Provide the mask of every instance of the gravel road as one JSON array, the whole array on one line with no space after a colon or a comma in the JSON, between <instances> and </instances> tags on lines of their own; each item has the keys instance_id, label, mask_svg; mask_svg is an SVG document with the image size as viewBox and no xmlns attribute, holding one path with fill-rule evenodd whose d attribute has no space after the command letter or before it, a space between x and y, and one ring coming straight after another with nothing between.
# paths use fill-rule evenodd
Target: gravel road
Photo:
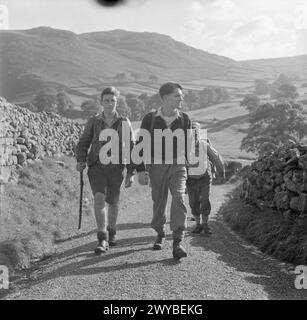
<instances>
[{"instance_id":1,"label":"gravel road","mask_svg":"<svg viewBox=\"0 0 307 320\"><path fill-rule=\"evenodd\" d=\"M223 222L218 210L235 185L212 186L212 200L213 208L209 222L213 231L213 236L193 235L191 231L195 222L189 221L184 244L188 252L188 257L176 262L172 257L172 242L168 224L167 243L162 251L152 251L152 245L156 235L149 225L152 212L150 189L136 184L129 189L123 190L118 228L118 246L111 248L109 252L98 257L92 252L96 244L96 235L94 231L81 233L71 239L58 244L56 254L47 260L36 263L26 277L13 284L13 290L2 299L152 299L307 299L307 290L297 290L294 286L295 275L289 271L292 267L264 255L241 239Z\"/></svg>"}]
</instances>

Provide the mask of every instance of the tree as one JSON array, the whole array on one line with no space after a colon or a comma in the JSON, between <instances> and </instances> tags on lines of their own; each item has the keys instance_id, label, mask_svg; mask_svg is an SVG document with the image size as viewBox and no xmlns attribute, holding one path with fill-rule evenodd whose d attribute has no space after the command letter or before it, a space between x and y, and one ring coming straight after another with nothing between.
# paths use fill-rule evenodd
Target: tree
<instances>
[{"instance_id":1,"label":"tree","mask_svg":"<svg viewBox=\"0 0 307 320\"><path fill-rule=\"evenodd\" d=\"M299 95L297 92L297 88L292 84L284 83L278 88L276 96L278 98L294 99L298 97Z\"/></svg>"},{"instance_id":2,"label":"tree","mask_svg":"<svg viewBox=\"0 0 307 320\"><path fill-rule=\"evenodd\" d=\"M36 107L38 112L44 111L49 112L57 112L57 96L56 98L57 93L55 89L53 88L46 88L42 90L37 94L32 102Z\"/></svg>"},{"instance_id":3,"label":"tree","mask_svg":"<svg viewBox=\"0 0 307 320\"><path fill-rule=\"evenodd\" d=\"M254 83L255 90L255 94L258 95L265 95L269 93L269 91L270 87L268 81L264 79L256 79Z\"/></svg>"},{"instance_id":4,"label":"tree","mask_svg":"<svg viewBox=\"0 0 307 320\"><path fill-rule=\"evenodd\" d=\"M226 88L222 88L223 97L223 101L225 101L229 99L230 97L227 89Z\"/></svg>"},{"instance_id":5,"label":"tree","mask_svg":"<svg viewBox=\"0 0 307 320\"><path fill-rule=\"evenodd\" d=\"M200 100L199 96L196 91L190 90L184 95L184 100L186 103L188 109L191 110L200 108Z\"/></svg>"},{"instance_id":6,"label":"tree","mask_svg":"<svg viewBox=\"0 0 307 320\"><path fill-rule=\"evenodd\" d=\"M136 82L139 78L139 74L136 72L131 72L130 75Z\"/></svg>"},{"instance_id":7,"label":"tree","mask_svg":"<svg viewBox=\"0 0 307 320\"><path fill-rule=\"evenodd\" d=\"M205 88L198 94L199 96L199 106L200 108L204 108L208 106L209 106L209 88Z\"/></svg>"},{"instance_id":8,"label":"tree","mask_svg":"<svg viewBox=\"0 0 307 320\"><path fill-rule=\"evenodd\" d=\"M131 119L134 120L140 120L145 111L145 106L143 101L137 98L137 96L132 94L128 94L127 96L126 94L126 100L127 104L131 110Z\"/></svg>"},{"instance_id":9,"label":"tree","mask_svg":"<svg viewBox=\"0 0 307 320\"><path fill-rule=\"evenodd\" d=\"M240 103L241 106L246 106L249 112L251 112L257 109L260 103L260 100L258 96L254 94L246 94L244 98Z\"/></svg>"},{"instance_id":10,"label":"tree","mask_svg":"<svg viewBox=\"0 0 307 320\"><path fill-rule=\"evenodd\" d=\"M214 88L216 95L216 103L219 103L223 101L223 92L221 87L214 87Z\"/></svg>"},{"instance_id":11,"label":"tree","mask_svg":"<svg viewBox=\"0 0 307 320\"><path fill-rule=\"evenodd\" d=\"M158 82L158 77L156 75L152 74L150 74L148 79L153 83L154 82Z\"/></svg>"},{"instance_id":12,"label":"tree","mask_svg":"<svg viewBox=\"0 0 307 320\"><path fill-rule=\"evenodd\" d=\"M86 119L87 118L100 112L101 112L101 106L98 100L93 98L91 99L89 99L83 102L80 107L83 111L82 114L82 118Z\"/></svg>"},{"instance_id":13,"label":"tree","mask_svg":"<svg viewBox=\"0 0 307 320\"><path fill-rule=\"evenodd\" d=\"M36 106L32 103L30 102L25 102L27 103L23 103L19 104L21 107L26 108L32 112L36 112L38 111Z\"/></svg>"},{"instance_id":14,"label":"tree","mask_svg":"<svg viewBox=\"0 0 307 320\"><path fill-rule=\"evenodd\" d=\"M58 112L62 115L66 115L70 112L72 111L74 105L71 99L66 93L65 91L61 91L57 93L57 100Z\"/></svg>"},{"instance_id":15,"label":"tree","mask_svg":"<svg viewBox=\"0 0 307 320\"><path fill-rule=\"evenodd\" d=\"M267 103L259 106L254 113L252 113L249 120L250 126L246 137L244 137L241 143L241 150L245 150L248 152L255 152L259 153L261 146L264 142L272 143L277 146L285 143L290 139L296 142L301 142L306 139L307 131L307 114L302 105L293 102L285 103L280 103L276 102L275 104Z\"/></svg>"},{"instance_id":16,"label":"tree","mask_svg":"<svg viewBox=\"0 0 307 320\"><path fill-rule=\"evenodd\" d=\"M277 96L277 92L279 87L284 84L292 84L290 80L287 75L286 75L282 73L278 77L271 85L270 94L272 99L275 99Z\"/></svg>"},{"instance_id":17,"label":"tree","mask_svg":"<svg viewBox=\"0 0 307 320\"><path fill-rule=\"evenodd\" d=\"M126 80L126 74L124 73L117 73L114 78L114 79L118 81L122 81Z\"/></svg>"},{"instance_id":18,"label":"tree","mask_svg":"<svg viewBox=\"0 0 307 320\"><path fill-rule=\"evenodd\" d=\"M143 101L145 108L146 110L146 105L147 105L150 98L147 93L143 93L139 95L138 98L139 99Z\"/></svg>"},{"instance_id":19,"label":"tree","mask_svg":"<svg viewBox=\"0 0 307 320\"><path fill-rule=\"evenodd\" d=\"M207 88L208 90L208 103L209 105L214 104L217 102L217 95L213 87L209 87Z\"/></svg>"},{"instance_id":20,"label":"tree","mask_svg":"<svg viewBox=\"0 0 307 320\"><path fill-rule=\"evenodd\" d=\"M117 111L119 114L121 116L130 118L131 116L131 110L129 106L127 104L126 100L124 96L120 96L118 99Z\"/></svg>"}]
</instances>

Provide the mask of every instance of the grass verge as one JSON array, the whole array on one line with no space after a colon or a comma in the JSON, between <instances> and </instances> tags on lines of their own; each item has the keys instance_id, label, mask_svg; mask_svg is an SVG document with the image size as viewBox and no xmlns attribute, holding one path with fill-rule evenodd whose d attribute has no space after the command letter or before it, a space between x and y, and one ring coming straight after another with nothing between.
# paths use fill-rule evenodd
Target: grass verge
<instances>
[{"instance_id":1,"label":"grass verge","mask_svg":"<svg viewBox=\"0 0 307 320\"><path fill-rule=\"evenodd\" d=\"M6 265L12 270L29 267L31 259L40 259L50 255L54 252L55 242L72 236L78 233L79 195L79 174L75 169L75 158L63 157L57 162L51 159L46 159L40 162L36 162L18 171L18 183L2 185L1 196L0 235L0 264ZM83 224L82 231L93 227L92 198L88 182L84 188ZM86 182L86 174L84 176Z\"/></svg>"},{"instance_id":2,"label":"grass verge","mask_svg":"<svg viewBox=\"0 0 307 320\"><path fill-rule=\"evenodd\" d=\"M273 256L283 261L299 265L303 264L307 265L307 215L303 216L299 216L294 213L285 219L282 214L270 208L266 208L262 210L251 205L243 203L240 197L240 186L234 190L232 195L226 203L222 206L221 211L223 217L233 230L237 232L246 240L257 246L263 252Z\"/></svg>"}]
</instances>

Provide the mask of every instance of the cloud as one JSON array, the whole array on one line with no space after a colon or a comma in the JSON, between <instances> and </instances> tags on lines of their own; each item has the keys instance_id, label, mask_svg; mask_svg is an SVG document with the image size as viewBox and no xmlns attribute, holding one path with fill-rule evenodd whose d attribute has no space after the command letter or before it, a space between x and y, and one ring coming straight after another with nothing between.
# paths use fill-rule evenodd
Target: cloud
<instances>
[{"instance_id":1,"label":"cloud","mask_svg":"<svg viewBox=\"0 0 307 320\"><path fill-rule=\"evenodd\" d=\"M286 0L275 0L269 1L265 0L255 1L231 0L216 0L203 3L200 1L195 1L191 4L187 14L185 22L181 28L182 40L191 45L205 50L214 53L227 56L239 60L270 57L277 57L307 53L306 46L305 30L307 30L307 4L301 0L293 0L290 2Z\"/></svg>"},{"instance_id":2,"label":"cloud","mask_svg":"<svg viewBox=\"0 0 307 320\"><path fill-rule=\"evenodd\" d=\"M248 21L244 22L235 23L231 29L228 34L228 36L235 37L239 37L241 38L246 36L261 37L273 34L277 34L279 30L278 29L270 17L266 16L256 16L249 20L248 18Z\"/></svg>"}]
</instances>

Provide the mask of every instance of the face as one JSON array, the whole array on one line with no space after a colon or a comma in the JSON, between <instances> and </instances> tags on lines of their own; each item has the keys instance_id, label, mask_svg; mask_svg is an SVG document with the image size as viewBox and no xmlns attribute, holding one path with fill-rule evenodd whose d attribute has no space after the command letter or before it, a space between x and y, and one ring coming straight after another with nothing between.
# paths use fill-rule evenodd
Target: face
<instances>
[{"instance_id":1,"label":"face","mask_svg":"<svg viewBox=\"0 0 307 320\"><path fill-rule=\"evenodd\" d=\"M115 95L111 94L104 94L101 103L104 109L104 110L112 112L113 111L115 111L117 104L117 97Z\"/></svg>"},{"instance_id":2,"label":"face","mask_svg":"<svg viewBox=\"0 0 307 320\"><path fill-rule=\"evenodd\" d=\"M180 88L176 88L171 94L164 96L164 101L168 106L173 108L174 109L181 109L181 104L183 100L183 93L181 89Z\"/></svg>"}]
</instances>

